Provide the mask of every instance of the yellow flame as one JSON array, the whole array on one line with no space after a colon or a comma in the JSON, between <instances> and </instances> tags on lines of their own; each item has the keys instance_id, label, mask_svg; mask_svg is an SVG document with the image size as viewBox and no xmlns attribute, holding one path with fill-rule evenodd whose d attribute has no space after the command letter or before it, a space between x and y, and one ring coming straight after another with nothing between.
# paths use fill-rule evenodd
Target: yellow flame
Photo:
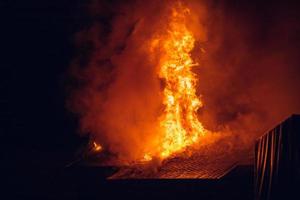
<instances>
[{"instance_id":1,"label":"yellow flame","mask_svg":"<svg viewBox=\"0 0 300 200\"><path fill-rule=\"evenodd\" d=\"M150 154L145 154L142 160L140 161L151 161L152 160L152 156L148 155Z\"/></svg>"},{"instance_id":2,"label":"yellow flame","mask_svg":"<svg viewBox=\"0 0 300 200\"><path fill-rule=\"evenodd\" d=\"M160 158L165 158L176 152L182 150L186 147L198 141L200 135L204 135L206 131L201 123L198 119L196 112L203 104L196 94L196 87L197 79L195 74L191 70L192 67L198 65L192 61L190 53L194 47L195 39L192 33L186 28L186 16L190 13L189 9L185 8L186 9L173 9L172 16L167 33L162 41L162 46L165 56L161 59L159 71L159 77L165 81L165 87L163 92L164 96L163 103L165 107L164 113L161 117L160 124L164 131L164 135L162 143L162 149L160 153Z\"/></svg>"}]
</instances>

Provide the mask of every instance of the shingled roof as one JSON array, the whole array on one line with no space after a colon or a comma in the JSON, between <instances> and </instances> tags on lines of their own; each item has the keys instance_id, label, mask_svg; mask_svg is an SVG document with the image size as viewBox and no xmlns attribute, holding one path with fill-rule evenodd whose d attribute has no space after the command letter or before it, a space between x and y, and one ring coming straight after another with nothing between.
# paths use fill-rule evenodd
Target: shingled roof
<instances>
[{"instance_id":1,"label":"shingled roof","mask_svg":"<svg viewBox=\"0 0 300 200\"><path fill-rule=\"evenodd\" d=\"M139 164L128 166L121 167L119 171L112 175L109 179L220 179L225 175L232 169L244 160L248 156L248 152L244 151L228 152L224 153L224 151L215 151L211 149L204 152L203 151L195 152L190 156L179 155L175 157L166 160L159 165L143 164Z\"/></svg>"}]
</instances>

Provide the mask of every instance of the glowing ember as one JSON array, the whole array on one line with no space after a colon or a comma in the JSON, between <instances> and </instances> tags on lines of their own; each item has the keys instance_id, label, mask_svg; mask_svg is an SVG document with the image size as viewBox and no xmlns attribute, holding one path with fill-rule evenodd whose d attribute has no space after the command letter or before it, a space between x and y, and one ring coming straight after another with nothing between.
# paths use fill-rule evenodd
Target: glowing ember
<instances>
[{"instance_id":1,"label":"glowing ember","mask_svg":"<svg viewBox=\"0 0 300 200\"><path fill-rule=\"evenodd\" d=\"M142 160L143 161L151 161L152 159L152 158L149 154L145 154Z\"/></svg>"},{"instance_id":2,"label":"glowing ember","mask_svg":"<svg viewBox=\"0 0 300 200\"><path fill-rule=\"evenodd\" d=\"M95 142L93 142L93 150L97 152L98 152L102 150L102 146L98 144Z\"/></svg>"},{"instance_id":3,"label":"glowing ember","mask_svg":"<svg viewBox=\"0 0 300 200\"><path fill-rule=\"evenodd\" d=\"M202 103L196 95L196 90L195 86L197 81L196 76L191 70L192 67L198 65L192 61L190 54L191 50L193 49L195 40L192 33L186 28L186 17L190 11L186 8L182 8L182 4L172 10L172 16L170 20L166 34L158 39L164 54L160 61L159 71L158 76L165 81L165 87L163 93L164 98L163 101L165 108L164 112L160 119L160 124L164 132L160 154L160 158L165 158L176 152L182 150L186 147L198 141L200 135L204 135L206 131L202 125L198 120L196 112L202 105ZM153 45L157 45L157 40L154 40Z\"/></svg>"},{"instance_id":4,"label":"glowing ember","mask_svg":"<svg viewBox=\"0 0 300 200\"><path fill-rule=\"evenodd\" d=\"M130 34L120 30L130 25L124 19L117 17L114 23L108 46L104 45L95 49L87 68L78 76L83 77L84 87L75 95L74 106L81 115L81 129L92 134L91 147L93 152L101 152L105 147L105 152L119 163L125 164L143 161L146 162L151 161L155 163L181 152L195 144L199 143L201 137L208 132L197 118L197 111L203 104L196 94L197 75L192 72L192 68L199 65L193 61L191 55L196 39L200 41L201 26L197 29L189 29L189 25L196 25L198 22L187 7L182 2L178 1L166 1L161 8L159 17L148 18L149 13L144 15L138 11L142 16L135 24ZM119 50L119 42L124 41L126 45ZM93 138L102 139L101 144L94 142ZM98 36L98 30L90 30L94 33ZM124 27L118 27L125 22Z\"/></svg>"}]
</instances>

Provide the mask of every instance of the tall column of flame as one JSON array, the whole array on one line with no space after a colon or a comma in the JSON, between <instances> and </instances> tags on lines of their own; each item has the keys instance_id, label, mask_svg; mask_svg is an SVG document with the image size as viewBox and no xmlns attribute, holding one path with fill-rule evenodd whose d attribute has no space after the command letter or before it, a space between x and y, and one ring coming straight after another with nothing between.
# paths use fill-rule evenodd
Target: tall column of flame
<instances>
[{"instance_id":1,"label":"tall column of flame","mask_svg":"<svg viewBox=\"0 0 300 200\"><path fill-rule=\"evenodd\" d=\"M159 77L165 81L165 87L163 92L164 96L163 103L165 106L164 112L160 119L160 124L164 131L164 135L162 143L162 149L160 153L160 157L165 158L174 153L184 149L186 147L198 141L200 135L204 135L206 131L197 117L197 109L202 106L202 103L196 94L196 75L191 70L192 67L197 65L191 58L190 53L194 47L195 38L191 32L186 28L186 16L190 13L189 9L185 8L183 9L173 9L169 26L166 36L162 41L162 45L165 55L161 61L159 72Z\"/></svg>"}]
</instances>

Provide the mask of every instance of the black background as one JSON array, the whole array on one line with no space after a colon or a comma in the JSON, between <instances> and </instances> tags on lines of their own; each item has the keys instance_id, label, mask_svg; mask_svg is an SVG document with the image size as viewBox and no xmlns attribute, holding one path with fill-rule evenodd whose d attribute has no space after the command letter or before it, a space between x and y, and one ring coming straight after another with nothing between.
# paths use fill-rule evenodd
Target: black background
<instances>
[{"instance_id":1,"label":"black background","mask_svg":"<svg viewBox=\"0 0 300 200\"><path fill-rule=\"evenodd\" d=\"M72 114L67 111L65 101L67 93L66 86L67 70L75 51L73 46L74 36L86 19L83 13L85 9L82 1L62 0L10 1L0 1L1 10L0 14L1 26L1 57L0 61L1 69L1 124L0 128L1 134L1 158L2 190L8 198L22 199L29 195L39 196L43 194L47 196L53 193L54 183L53 179L66 164L71 161L82 139L77 134L76 120Z\"/></svg>"}]
</instances>

